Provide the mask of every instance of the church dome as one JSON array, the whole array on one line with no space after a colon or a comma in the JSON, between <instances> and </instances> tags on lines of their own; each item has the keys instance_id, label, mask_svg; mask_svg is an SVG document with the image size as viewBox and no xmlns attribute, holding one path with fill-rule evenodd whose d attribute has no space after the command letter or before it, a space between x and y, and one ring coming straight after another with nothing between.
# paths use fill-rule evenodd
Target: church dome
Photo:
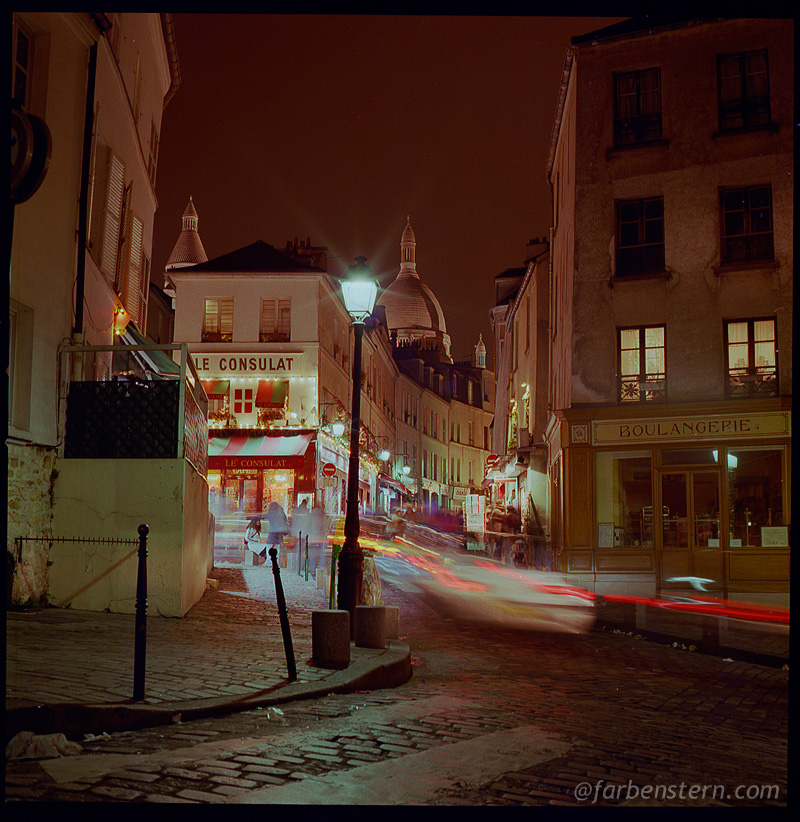
<instances>
[{"instance_id":1,"label":"church dome","mask_svg":"<svg viewBox=\"0 0 800 822\"><path fill-rule=\"evenodd\" d=\"M416 242L409 216L401 240L401 269L395 280L383 291L377 302L385 307L387 326L390 332L396 332L397 342L413 342L425 339L438 340L449 359L450 339L447 333L444 315L438 300L429 287L422 282L416 270L415 254Z\"/></svg>"}]
</instances>

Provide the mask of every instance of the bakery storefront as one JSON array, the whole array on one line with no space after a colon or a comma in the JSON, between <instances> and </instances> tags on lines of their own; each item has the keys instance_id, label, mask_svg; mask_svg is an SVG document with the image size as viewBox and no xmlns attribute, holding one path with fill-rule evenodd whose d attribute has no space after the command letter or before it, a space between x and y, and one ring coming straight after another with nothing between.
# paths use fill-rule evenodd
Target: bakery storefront
<instances>
[{"instance_id":1,"label":"bakery storefront","mask_svg":"<svg viewBox=\"0 0 800 822\"><path fill-rule=\"evenodd\" d=\"M703 405L625 410L627 416L620 418L620 408L567 409L549 429L551 509L553 513L553 541L559 569L575 575L596 592L648 596L704 590L711 596L788 606L791 532L790 515L791 401L780 399L764 403Z\"/></svg>"}]
</instances>

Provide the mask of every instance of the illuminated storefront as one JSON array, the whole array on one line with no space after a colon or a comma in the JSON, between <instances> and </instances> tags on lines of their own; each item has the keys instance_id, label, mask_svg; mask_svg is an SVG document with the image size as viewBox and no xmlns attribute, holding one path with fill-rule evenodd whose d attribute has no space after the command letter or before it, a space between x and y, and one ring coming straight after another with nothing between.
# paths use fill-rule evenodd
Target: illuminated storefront
<instances>
[{"instance_id":1,"label":"illuminated storefront","mask_svg":"<svg viewBox=\"0 0 800 822\"><path fill-rule=\"evenodd\" d=\"M662 594L700 587L715 596L788 605L791 529L790 524L791 402L776 398L766 411L763 401L752 406L716 406L710 413L707 406L661 407L659 416L619 417L620 409L575 409L559 414L559 422L550 429L550 468L553 541L562 570L581 576L600 593Z\"/></svg>"}]
</instances>

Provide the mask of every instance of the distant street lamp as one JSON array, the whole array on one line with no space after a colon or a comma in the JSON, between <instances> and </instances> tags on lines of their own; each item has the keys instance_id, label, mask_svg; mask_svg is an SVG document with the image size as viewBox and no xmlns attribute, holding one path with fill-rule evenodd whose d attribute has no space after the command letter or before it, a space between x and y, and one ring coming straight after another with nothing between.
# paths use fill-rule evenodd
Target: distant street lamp
<instances>
[{"instance_id":1,"label":"distant street lamp","mask_svg":"<svg viewBox=\"0 0 800 822\"><path fill-rule=\"evenodd\" d=\"M360 414L362 342L366 318L372 314L377 294L377 284L364 256L359 256L346 272L346 277L342 282L342 289L345 306L353 321L354 339L352 390L352 417L351 421L348 484L344 530L345 540L339 556L339 579L337 599L337 608L350 612L350 636L354 639L356 607L361 604L363 569L363 554L358 541L360 530L358 506Z\"/></svg>"}]
</instances>

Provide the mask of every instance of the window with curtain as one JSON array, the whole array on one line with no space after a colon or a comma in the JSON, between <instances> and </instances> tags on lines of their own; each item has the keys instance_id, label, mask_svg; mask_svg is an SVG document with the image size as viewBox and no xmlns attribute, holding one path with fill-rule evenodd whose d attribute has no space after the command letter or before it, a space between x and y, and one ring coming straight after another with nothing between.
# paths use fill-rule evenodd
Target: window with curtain
<instances>
[{"instance_id":1,"label":"window with curtain","mask_svg":"<svg viewBox=\"0 0 800 822\"><path fill-rule=\"evenodd\" d=\"M660 76L659 68L615 75L615 105L614 138L615 146L634 145L662 139L662 122Z\"/></svg>"},{"instance_id":2,"label":"window with curtain","mask_svg":"<svg viewBox=\"0 0 800 822\"><path fill-rule=\"evenodd\" d=\"M285 300L263 299L261 303L261 314L259 338L259 342L289 342L291 337L291 300Z\"/></svg>"},{"instance_id":3,"label":"window with curtain","mask_svg":"<svg viewBox=\"0 0 800 822\"><path fill-rule=\"evenodd\" d=\"M232 342L233 334L233 298L216 298L205 298L205 305L202 336L202 342Z\"/></svg>"},{"instance_id":4,"label":"window with curtain","mask_svg":"<svg viewBox=\"0 0 800 822\"><path fill-rule=\"evenodd\" d=\"M727 356L727 368L726 395L731 398L769 397L778 396L776 325L775 318L761 318L759 319L745 319L727 322L725 326L725 337Z\"/></svg>"},{"instance_id":5,"label":"window with curtain","mask_svg":"<svg viewBox=\"0 0 800 822\"><path fill-rule=\"evenodd\" d=\"M768 58L767 49L718 55L719 127L721 131L771 124Z\"/></svg>"},{"instance_id":6,"label":"window with curtain","mask_svg":"<svg viewBox=\"0 0 800 822\"><path fill-rule=\"evenodd\" d=\"M666 398L665 348L665 326L648 327L618 328L619 403L646 402L663 402Z\"/></svg>"}]
</instances>

